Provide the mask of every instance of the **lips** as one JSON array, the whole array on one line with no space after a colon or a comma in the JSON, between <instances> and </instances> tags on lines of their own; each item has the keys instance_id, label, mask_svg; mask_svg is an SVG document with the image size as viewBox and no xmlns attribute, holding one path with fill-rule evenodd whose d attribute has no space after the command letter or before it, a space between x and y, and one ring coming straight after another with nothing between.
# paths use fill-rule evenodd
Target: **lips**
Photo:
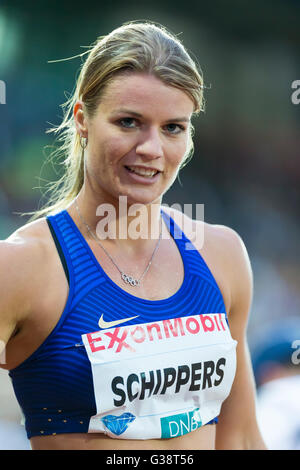
<instances>
[{"instance_id":1,"label":"lips","mask_svg":"<svg viewBox=\"0 0 300 470\"><path fill-rule=\"evenodd\" d=\"M134 166L125 165L125 168L130 172L138 175L144 177L148 178L152 178L159 173L160 173L160 170L153 168L150 167Z\"/></svg>"}]
</instances>

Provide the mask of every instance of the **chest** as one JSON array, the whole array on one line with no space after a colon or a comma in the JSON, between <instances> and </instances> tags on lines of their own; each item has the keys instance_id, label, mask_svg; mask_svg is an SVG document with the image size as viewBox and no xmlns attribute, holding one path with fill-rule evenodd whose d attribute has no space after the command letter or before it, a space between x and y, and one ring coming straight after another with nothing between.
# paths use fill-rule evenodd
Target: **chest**
<instances>
[{"instance_id":1,"label":"chest","mask_svg":"<svg viewBox=\"0 0 300 470\"><path fill-rule=\"evenodd\" d=\"M41 271L40 284L35 287L34 294L33 311L21 327L19 332L11 341L7 353L9 361L11 367L15 367L34 352L45 340L58 323L66 307L70 294L70 287L58 253L51 239L49 239L49 256L46 268ZM152 301L167 299L176 294L182 286L185 276L185 268L184 261L174 241L170 240L162 240L160 247L152 261L151 265L140 286L134 287L123 281L119 272L109 259L102 251L100 247L90 246L95 257L111 284L125 292L135 297ZM206 262L219 287L225 303L226 311L228 313L229 302L228 287L222 272L220 262L214 259L214 252L203 247L202 255ZM139 278L147 267L149 258L141 258L137 261L126 262L126 274ZM123 306L119 304L113 307L117 308ZM130 312L127 317L133 316ZM35 334L31 335L33 330Z\"/></svg>"}]
</instances>

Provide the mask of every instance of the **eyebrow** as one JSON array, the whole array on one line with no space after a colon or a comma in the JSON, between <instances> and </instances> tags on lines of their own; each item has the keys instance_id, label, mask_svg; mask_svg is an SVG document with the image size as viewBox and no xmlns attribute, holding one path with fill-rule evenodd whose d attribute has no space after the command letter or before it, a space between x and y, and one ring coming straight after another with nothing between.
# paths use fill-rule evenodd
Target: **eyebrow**
<instances>
[{"instance_id":1,"label":"eyebrow","mask_svg":"<svg viewBox=\"0 0 300 470\"><path fill-rule=\"evenodd\" d=\"M119 108L121 109L116 110L114 114L124 113L126 114L130 114L134 116L139 118L143 117L142 114L136 112L128 109L123 108ZM177 117L179 118L169 119L165 122L188 122L191 120L187 117Z\"/></svg>"}]
</instances>

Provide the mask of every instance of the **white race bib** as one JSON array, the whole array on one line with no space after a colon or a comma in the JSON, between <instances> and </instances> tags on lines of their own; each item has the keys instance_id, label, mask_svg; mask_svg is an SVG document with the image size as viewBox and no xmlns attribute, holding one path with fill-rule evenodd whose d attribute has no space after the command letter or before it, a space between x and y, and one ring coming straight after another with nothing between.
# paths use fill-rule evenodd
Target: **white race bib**
<instances>
[{"instance_id":1,"label":"white race bib","mask_svg":"<svg viewBox=\"0 0 300 470\"><path fill-rule=\"evenodd\" d=\"M107 329L83 335L82 338L91 364L97 412L95 416L91 417L88 432L104 433L113 438L130 439L154 439L177 437L192 431L207 423L218 415L222 404L229 393L234 379L236 367L236 341L232 339L224 314L215 313L181 317L173 319Z\"/></svg>"}]
</instances>

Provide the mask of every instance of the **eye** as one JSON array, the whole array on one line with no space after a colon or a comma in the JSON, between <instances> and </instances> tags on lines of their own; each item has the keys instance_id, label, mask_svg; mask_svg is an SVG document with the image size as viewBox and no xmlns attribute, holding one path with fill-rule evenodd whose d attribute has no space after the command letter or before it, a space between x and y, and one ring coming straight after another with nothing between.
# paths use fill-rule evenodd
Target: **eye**
<instances>
[{"instance_id":1,"label":"eye","mask_svg":"<svg viewBox=\"0 0 300 470\"><path fill-rule=\"evenodd\" d=\"M171 124L167 124L165 127L168 133L169 132L171 134L178 134L184 131L185 131L185 127L181 125L173 123L169 123Z\"/></svg>"},{"instance_id":2,"label":"eye","mask_svg":"<svg viewBox=\"0 0 300 470\"><path fill-rule=\"evenodd\" d=\"M131 117L127 117L119 120L118 122L122 127L127 128L135 128L137 123L136 119L135 119Z\"/></svg>"}]
</instances>

